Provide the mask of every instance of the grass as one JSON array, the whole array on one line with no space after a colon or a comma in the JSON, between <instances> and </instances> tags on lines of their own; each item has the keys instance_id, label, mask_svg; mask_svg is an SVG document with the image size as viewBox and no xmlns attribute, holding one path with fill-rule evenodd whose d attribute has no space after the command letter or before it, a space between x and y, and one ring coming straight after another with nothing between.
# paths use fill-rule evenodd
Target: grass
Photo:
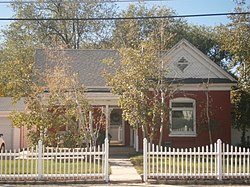
<instances>
[{"instance_id":1,"label":"grass","mask_svg":"<svg viewBox=\"0 0 250 187\"><path fill-rule=\"evenodd\" d=\"M97 160L94 166L93 159L91 164L90 162L85 160L81 161L79 159L78 163L75 161L67 162L56 160L44 160L43 163L43 173L46 174L58 174L77 173L81 173L85 174L96 173L100 169L99 173L103 172L102 171L102 163L100 160L99 164L99 168ZM0 161L0 167L1 171L0 172L3 174L15 174L19 173L26 174L32 174L37 173L37 161L35 160L27 159L23 159L21 160L4 160Z\"/></svg>"},{"instance_id":2,"label":"grass","mask_svg":"<svg viewBox=\"0 0 250 187\"><path fill-rule=\"evenodd\" d=\"M141 155L137 155L133 156L130 158L132 163L139 174L143 174L143 155L139 154Z\"/></svg>"},{"instance_id":3,"label":"grass","mask_svg":"<svg viewBox=\"0 0 250 187\"><path fill-rule=\"evenodd\" d=\"M197 173L198 171L198 160L196 159L197 160L192 159L192 163L190 165L190 157L186 157L182 159L181 157L178 158L177 156L173 157L174 156L165 156L163 157L157 157L151 158L149 163L150 169L150 171L158 172L173 173L188 172L189 174L191 170L192 171L196 170ZM137 155L133 157L132 156L131 160L137 170L139 174L143 174L143 155ZM215 171L215 167L214 160L212 160L212 167L209 159L208 165L205 158L204 171L206 171L213 172ZM201 161L199 162L200 166L201 166ZM213 167L212 171L211 170Z\"/></svg>"},{"instance_id":4,"label":"grass","mask_svg":"<svg viewBox=\"0 0 250 187\"><path fill-rule=\"evenodd\" d=\"M210 156L206 157L203 159L197 157L183 156L168 156L157 157L155 155L153 159L152 156L149 163L151 173L153 171L156 173L162 173L160 172L167 173L199 173L197 172L204 173L214 173L216 168L215 167L215 156ZM231 162L229 162L228 168L227 166L227 162L226 158L223 162L222 160L224 166L223 171L226 171L230 173L241 173L246 172L249 168L250 166L247 165L247 159L244 160L245 164L245 170L244 172L243 165L243 160L240 166L239 162L231 164ZM143 174L143 155L139 154L141 155L137 155L130 157L131 161L139 174ZM204 162L203 169L202 167L202 163ZM191 165L190 163L191 160Z\"/></svg>"}]
</instances>

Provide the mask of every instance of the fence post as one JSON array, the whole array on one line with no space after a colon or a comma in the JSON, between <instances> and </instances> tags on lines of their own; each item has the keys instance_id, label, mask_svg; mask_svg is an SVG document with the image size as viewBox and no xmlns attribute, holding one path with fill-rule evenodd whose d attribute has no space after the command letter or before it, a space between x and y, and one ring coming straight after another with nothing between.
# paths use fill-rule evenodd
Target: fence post
<instances>
[{"instance_id":1,"label":"fence post","mask_svg":"<svg viewBox=\"0 0 250 187\"><path fill-rule=\"evenodd\" d=\"M143 178L144 182L147 182L148 179L147 174L148 170L147 172L147 156L148 158L147 151L147 140L145 137L143 140Z\"/></svg>"},{"instance_id":2,"label":"fence post","mask_svg":"<svg viewBox=\"0 0 250 187\"><path fill-rule=\"evenodd\" d=\"M105 159L104 163L105 161L104 168L104 174L105 174L104 178L105 182L108 182L109 180L109 171L108 167L109 169L108 165L109 153L109 142L108 138L105 138L105 143L104 147L105 151Z\"/></svg>"},{"instance_id":3,"label":"fence post","mask_svg":"<svg viewBox=\"0 0 250 187\"><path fill-rule=\"evenodd\" d=\"M222 179L222 168L223 170L222 165L222 142L219 138L217 141L217 179L221 181Z\"/></svg>"},{"instance_id":4,"label":"fence post","mask_svg":"<svg viewBox=\"0 0 250 187\"><path fill-rule=\"evenodd\" d=\"M37 167L38 175L38 180L41 180L43 176L43 164L42 159L43 149L42 140L39 140L38 143L38 169Z\"/></svg>"}]
</instances>

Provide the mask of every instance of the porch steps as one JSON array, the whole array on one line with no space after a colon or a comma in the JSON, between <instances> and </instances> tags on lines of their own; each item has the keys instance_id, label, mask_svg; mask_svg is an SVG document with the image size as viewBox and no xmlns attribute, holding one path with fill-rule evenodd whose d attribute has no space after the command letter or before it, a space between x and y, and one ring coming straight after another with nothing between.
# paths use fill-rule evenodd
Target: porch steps
<instances>
[{"instance_id":1,"label":"porch steps","mask_svg":"<svg viewBox=\"0 0 250 187\"><path fill-rule=\"evenodd\" d=\"M136 152L134 148L132 147L120 145L110 145L109 152L109 157L112 158L127 158L131 156L136 154Z\"/></svg>"}]
</instances>

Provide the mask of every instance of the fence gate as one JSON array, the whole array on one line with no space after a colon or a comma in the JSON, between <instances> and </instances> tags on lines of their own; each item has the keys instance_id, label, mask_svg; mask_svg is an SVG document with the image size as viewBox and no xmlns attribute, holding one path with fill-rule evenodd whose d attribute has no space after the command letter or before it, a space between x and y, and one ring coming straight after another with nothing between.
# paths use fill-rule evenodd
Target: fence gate
<instances>
[{"instance_id":1,"label":"fence gate","mask_svg":"<svg viewBox=\"0 0 250 187\"><path fill-rule=\"evenodd\" d=\"M39 141L37 146L35 148L31 148L24 150L5 151L4 153L0 153L0 181L19 180L26 180L24 181L33 180L53 180L57 179L64 180L103 180L108 182L109 176L108 170L109 144L108 139L105 139L105 143L101 146L85 148L59 148L45 147L42 145L42 141Z\"/></svg>"},{"instance_id":2,"label":"fence gate","mask_svg":"<svg viewBox=\"0 0 250 187\"><path fill-rule=\"evenodd\" d=\"M250 149L232 146L222 143L221 140L217 140L217 142L208 146L187 149L171 148L164 147L155 145L148 143L146 139L144 139L143 150L143 159L144 179L145 183L149 178L161 179L159 178L170 179L185 179L189 178L198 179L216 179L221 180L226 179L241 178L245 178L250 179Z\"/></svg>"}]
</instances>

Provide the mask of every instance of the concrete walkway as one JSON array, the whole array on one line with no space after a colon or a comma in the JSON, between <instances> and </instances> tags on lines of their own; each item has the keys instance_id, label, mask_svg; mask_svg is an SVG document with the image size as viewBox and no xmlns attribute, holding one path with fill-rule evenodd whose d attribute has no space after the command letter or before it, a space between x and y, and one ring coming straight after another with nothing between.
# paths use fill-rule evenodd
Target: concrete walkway
<instances>
[{"instance_id":1,"label":"concrete walkway","mask_svg":"<svg viewBox=\"0 0 250 187\"><path fill-rule=\"evenodd\" d=\"M129 158L110 158L109 161L111 169L110 182L111 183L141 183L142 181L141 177L140 176L137 172L130 160Z\"/></svg>"}]
</instances>

